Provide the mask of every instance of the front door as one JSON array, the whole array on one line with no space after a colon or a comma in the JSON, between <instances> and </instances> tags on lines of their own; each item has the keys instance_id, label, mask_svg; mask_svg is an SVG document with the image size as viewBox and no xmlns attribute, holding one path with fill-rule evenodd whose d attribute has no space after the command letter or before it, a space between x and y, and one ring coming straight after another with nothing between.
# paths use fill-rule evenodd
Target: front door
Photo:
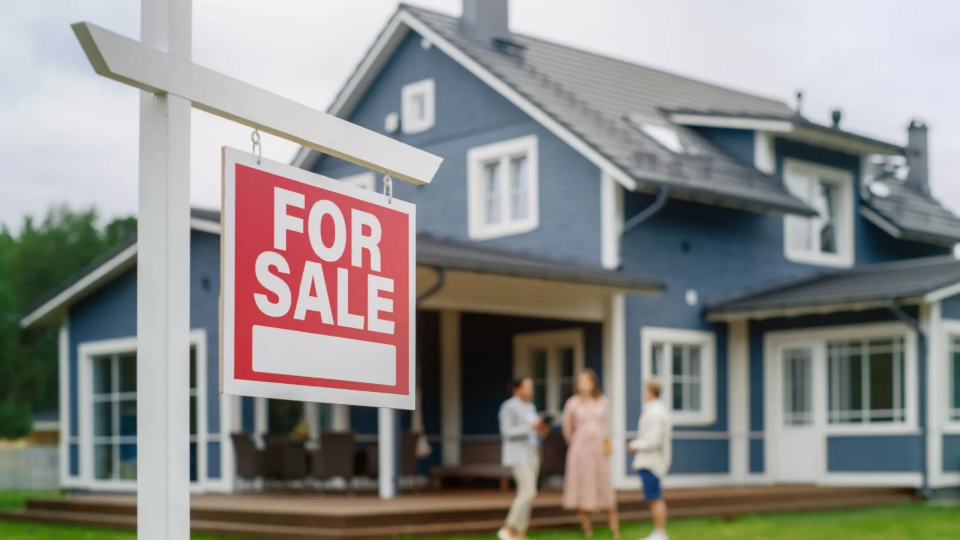
<instances>
[{"instance_id":1,"label":"front door","mask_svg":"<svg viewBox=\"0 0 960 540\"><path fill-rule=\"evenodd\" d=\"M808 346L787 346L781 348L778 360L780 405L779 426L777 437L776 481L788 483L815 483L822 474L822 453L824 442L822 434L818 431L814 404L816 397L816 365L815 348Z\"/></svg>"},{"instance_id":2,"label":"front door","mask_svg":"<svg viewBox=\"0 0 960 540\"><path fill-rule=\"evenodd\" d=\"M514 343L515 355L515 376L531 377L534 384L534 402L538 410L553 416L555 423L559 423L563 407L567 399L574 394L576 374L584 368L583 334L581 329L569 329L516 335Z\"/></svg>"}]
</instances>

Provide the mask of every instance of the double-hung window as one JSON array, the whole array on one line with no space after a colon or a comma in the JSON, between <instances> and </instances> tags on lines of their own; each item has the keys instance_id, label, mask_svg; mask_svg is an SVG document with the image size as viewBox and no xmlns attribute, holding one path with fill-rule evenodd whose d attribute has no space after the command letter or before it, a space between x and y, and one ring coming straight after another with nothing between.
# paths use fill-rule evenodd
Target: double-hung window
<instances>
[{"instance_id":1,"label":"double-hung window","mask_svg":"<svg viewBox=\"0 0 960 540\"><path fill-rule=\"evenodd\" d=\"M473 239L481 240L529 232L537 228L539 223L538 186L538 141L535 135L469 149L468 154L468 204L469 236Z\"/></svg>"},{"instance_id":2,"label":"double-hung window","mask_svg":"<svg viewBox=\"0 0 960 540\"><path fill-rule=\"evenodd\" d=\"M715 394L715 336L710 332L645 327L641 332L642 351L646 361L642 362L643 381L657 378L663 385L661 399L670 409L674 422L679 425L708 425L716 421Z\"/></svg>"},{"instance_id":3,"label":"double-hung window","mask_svg":"<svg viewBox=\"0 0 960 540\"><path fill-rule=\"evenodd\" d=\"M825 266L848 267L853 265L854 198L852 174L848 171L788 159L784 160L783 175L785 185L792 194L805 202L818 213L814 217L789 215L785 217L785 256L791 261Z\"/></svg>"},{"instance_id":4,"label":"double-hung window","mask_svg":"<svg viewBox=\"0 0 960 540\"><path fill-rule=\"evenodd\" d=\"M905 346L903 337L829 341L827 345L828 373L828 424L906 424Z\"/></svg>"}]
</instances>

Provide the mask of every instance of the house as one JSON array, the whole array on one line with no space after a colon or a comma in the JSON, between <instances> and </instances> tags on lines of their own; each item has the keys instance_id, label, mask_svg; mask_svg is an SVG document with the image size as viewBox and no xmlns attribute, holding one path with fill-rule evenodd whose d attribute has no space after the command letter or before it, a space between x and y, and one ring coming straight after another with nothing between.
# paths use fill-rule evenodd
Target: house
<instances>
[{"instance_id":1,"label":"house","mask_svg":"<svg viewBox=\"0 0 960 540\"><path fill-rule=\"evenodd\" d=\"M906 147L844 130L838 113L832 126L816 124L781 102L510 32L507 0L465 0L461 19L402 4L330 107L331 113L445 158L430 186L394 185L394 196L418 205L417 275L420 418L404 412L401 424L422 423L434 452L421 466L458 463L463 444L497 439L496 412L509 377L528 374L535 380L538 408L557 413L571 392L575 374L584 367L596 369L611 403L614 479L621 489L639 488L625 453L640 413L643 380L661 378L676 426L670 486L698 486L761 483L943 487L960 483L960 263L950 255L960 236L960 220L931 197L927 172L927 126L911 121ZM135 331L136 242L131 241L75 277L24 316L21 326L59 325L63 486L114 491L132 487L136 452ZM373 443L378 436L376 410L225 396L218 393L219 215L198 209L191 220L191 475L198 491L229 491L235 487L230 431L286 431L304 417L314 433L322 429L355 429ZM360 167L304 149L295 158L296 167L378 190L383 180ZM907 176L885 165L906 158Z\"/></svg>"}]
</instances>

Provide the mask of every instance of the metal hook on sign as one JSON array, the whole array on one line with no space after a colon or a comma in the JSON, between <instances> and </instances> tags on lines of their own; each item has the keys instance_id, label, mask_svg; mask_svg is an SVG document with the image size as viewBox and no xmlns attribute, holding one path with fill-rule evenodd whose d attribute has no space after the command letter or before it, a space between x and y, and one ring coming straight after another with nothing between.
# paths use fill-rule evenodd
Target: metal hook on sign
<instances>
[{"instance_id":1,"label":"metal hook on sign","mask_svg":"<svg viewBox=\"0 0 960 540\"><path fill-rule=\"evenodd\" d=\"M252 153L257 156L257 164L260 165L262 156L262 149L260 135L259 130L255 128L251 135L252 147Z\"/></svg>"},{"instance_id":2,"label":"metal hook on sign","mask_svg":"<svg viewBox=\"0 0 960 540\"><path fill-rule=\"evenodd\" d=\"M383 180L383 194L388 196L388 204L392 204L393 195L392 182L392 178L388 175L386 175Z\"/></svg>"}]
</instances>

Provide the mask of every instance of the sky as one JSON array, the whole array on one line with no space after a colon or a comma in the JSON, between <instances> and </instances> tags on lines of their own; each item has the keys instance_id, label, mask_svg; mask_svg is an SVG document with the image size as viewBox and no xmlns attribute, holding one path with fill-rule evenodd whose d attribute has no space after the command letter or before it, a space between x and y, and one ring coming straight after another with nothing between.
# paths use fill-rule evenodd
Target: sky
<instances>
[{"instance_id":1,"label":"sky","mask_svg":"<svg viewBox=\"0 0 960 540\"><path fill-rule=\"evenodd\" d=\"M956 31L960 2L921 0L589 0L511 0L511 30L794 103L796 90L804 90L803 114L828 124L831 108L843 109L842 128L903 144L910 118L921 118L930 125L931 181L935 197L960 213L960 69L960 32ZM138 91L94 74L68 25L83 19L136 39L139 35L139 2L132 0L1 0L0 5L0 222L16 230L25 215L41 216L51 205L68 204L74 208L96 207L105 219L137 213ZM395 0L194 0L193 62L324 111L396 9ZM196 110L192 112L191 201L194 206L220 207L220 146L250 149L250 129ZM280 161L291 161L297 145L263 134L263 156ZM462 0L411 0L414 4L458 15Z\"/></svg>"}]
</instances>

